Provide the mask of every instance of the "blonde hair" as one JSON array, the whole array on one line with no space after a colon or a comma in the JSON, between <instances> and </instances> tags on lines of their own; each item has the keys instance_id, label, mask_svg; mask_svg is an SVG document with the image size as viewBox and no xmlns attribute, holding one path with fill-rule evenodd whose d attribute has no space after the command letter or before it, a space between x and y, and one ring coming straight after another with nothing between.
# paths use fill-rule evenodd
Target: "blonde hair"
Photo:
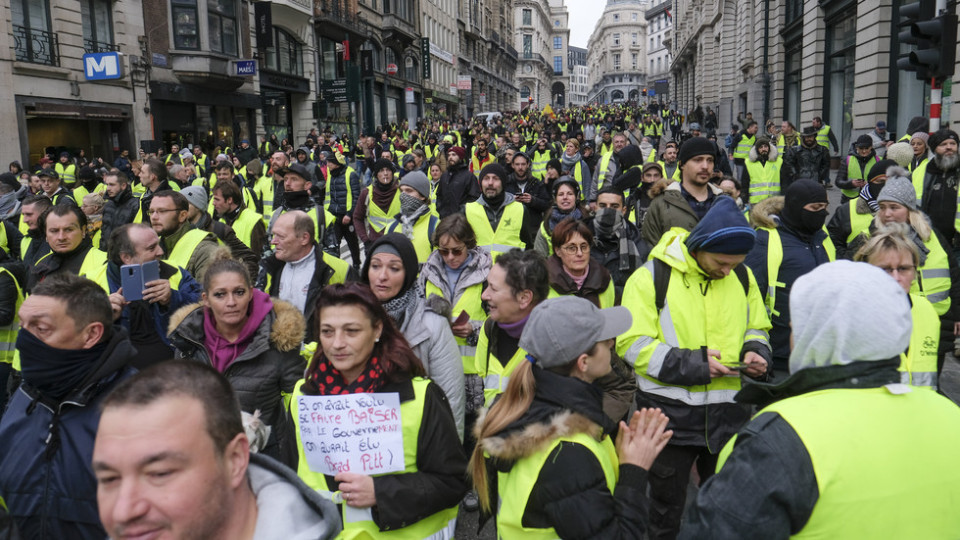
<instances>
[{"instance_id":1,"label":"blonde hair","mask_svg":"<svg viewBox=\"0 0 960 540\"><path fill-rule=\"evenodd\" d=\"M875 257L886 251L906 252L910 254L915 265L919 266L920 257L918 248L910 238L911 234L909 225L902 223L889 223L879 227L877 231L855 254L854 260L860 262L868 262Z\"/></svg>"}]
</instances>

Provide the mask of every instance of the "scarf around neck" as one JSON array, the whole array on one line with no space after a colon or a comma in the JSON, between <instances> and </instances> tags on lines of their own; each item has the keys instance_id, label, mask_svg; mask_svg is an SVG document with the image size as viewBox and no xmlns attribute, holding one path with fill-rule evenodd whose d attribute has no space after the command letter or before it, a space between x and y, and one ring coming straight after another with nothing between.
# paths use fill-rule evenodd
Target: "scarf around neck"
<instances>
[{"instance_id":1,"label":"scarf around neck","mask_svg":"<svg viewBox=\"0 0 960 540\"><path fill-rule=\"evenodd\" d=\"M418 288L412 285L406 292L402 293L390 300L383 303L383 307L388 314L394 321L399 329L402 327L407 314L411 307L415 305L417 298Z\"/></svg>"},{"instance_id":2,"label":"scarf around neck","mask_svg":"<svg viewBox=\"0 0 960 540\"><path fill-rule=\"evenodd\" d=\"M595 245L599 246L606 242L617 241L619 252L619 269L623 271L638 267L640 263L640 255L635 243L629 237L623 215L617 210L605 208L598 210L594 218L594 227L596 234L594 241Z\"/></svg>"},{"instance_id":3,"label":"scarf around neck","mask_svg":"<svg viewBox=\"0 0 960 540\"><path fill-rule=\"evenodd\" d=\"M360 393L373 393L378 391L386 382L381 364L377 356L371 357L363 371L354 382L347 383L343 376L330 362L323 354L319 354L315 363L308 369L303 386L303 392L307 395L340 395Z\"/></svg>"},{"instance_id":4,"label":"scarf around neck","mask_svg":"<svg viewBox=\"0 0 960 540\"><path fill-rule=\"evenodd\" d=\"M563 170L571 173L574 166L581 160L581 155L579 151L572 156L568 156L565 152L561 158L562 166Z\"/></svg>"}]
</instances>

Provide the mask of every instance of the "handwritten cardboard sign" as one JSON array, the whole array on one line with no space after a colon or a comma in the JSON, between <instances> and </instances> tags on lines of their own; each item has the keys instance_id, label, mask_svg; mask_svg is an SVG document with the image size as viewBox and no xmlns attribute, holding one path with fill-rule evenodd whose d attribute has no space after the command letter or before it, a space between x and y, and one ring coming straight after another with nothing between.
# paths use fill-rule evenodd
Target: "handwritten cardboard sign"
<instances>
[{"instance_id":1,"label":"handwritten cardboard sign","mask_svg":"<svg viewBox=\"0 0 960 540\"><path fill-rule=\"evenodd\" d=\"M352 472L369 475L403 471L405 467L399 395L395 393L361 393L332 396L299 396L298 409L301 438L309 468L314 472L335 476L338 472Z\"/></svg>"}]
</instances>

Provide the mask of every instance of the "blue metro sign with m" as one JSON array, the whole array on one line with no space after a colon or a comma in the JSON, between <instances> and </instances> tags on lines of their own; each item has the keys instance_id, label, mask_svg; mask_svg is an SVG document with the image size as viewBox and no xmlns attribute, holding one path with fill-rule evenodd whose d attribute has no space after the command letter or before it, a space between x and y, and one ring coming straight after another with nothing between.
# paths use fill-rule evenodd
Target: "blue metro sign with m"
<instances>
[{"instance_id":1,"label":"blue metro sign with m","mask_svg":"<svg viewBox=\"0 0 960 540\"><path fill-rule=\"evenodd\" d=\"M89 53L83 55L83 61L85 77L89 81L117 79L122 78L122 65L120 52L106 52L104 53Z\"/></svg>"}]
</instances>

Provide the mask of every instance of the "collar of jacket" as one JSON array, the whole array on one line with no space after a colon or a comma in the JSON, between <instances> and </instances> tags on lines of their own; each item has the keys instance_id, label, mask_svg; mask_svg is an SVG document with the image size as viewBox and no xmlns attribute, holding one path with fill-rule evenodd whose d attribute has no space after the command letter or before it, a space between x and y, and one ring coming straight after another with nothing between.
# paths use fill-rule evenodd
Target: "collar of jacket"
<instances>
[{"instance_id":1,"label":"collar of jacket","mask_svg":"<svg viewBox=\"0 0 960 540\"><path fill-rule=\"evenodd\" d=\"M577 285L564 269L562 262L558 255L554 254L547 259L547 264L550 286L562 295L573 295L584 296L601 294L609 284L610 278L608 271L604 268L594 258L588 258L589 270L582 287L578 289Z\"/></svg>"},{"instance_id":2,"label":"collar of jacket","mask_svg":"<svg viewBox=\"0 0 960 540\"><path fill-rule=\"evenodd\" d=\"M169 256L179 240L181 238L189 231L196 227L188 221L181 224L179 229L172 234L163 238L164 252L167 257Z\"/></svg>"},{"instance_id":3,"label":"collar of jacket","mask_svg":"<svg viewBox=\"0 0 960 540\"><path fill-rule=\"evenodd\" d=\"M800 370L778 384L758 382L746 379L743 387L736 395L734 400L740 403L752 404L762 408L780 400L819 390L847 388L873 388L900 382L900 376L898 369L901 361L898 357L889 360L871 361L860 361L845 365L836 365Z\"/></svg>"}]
</instances>

